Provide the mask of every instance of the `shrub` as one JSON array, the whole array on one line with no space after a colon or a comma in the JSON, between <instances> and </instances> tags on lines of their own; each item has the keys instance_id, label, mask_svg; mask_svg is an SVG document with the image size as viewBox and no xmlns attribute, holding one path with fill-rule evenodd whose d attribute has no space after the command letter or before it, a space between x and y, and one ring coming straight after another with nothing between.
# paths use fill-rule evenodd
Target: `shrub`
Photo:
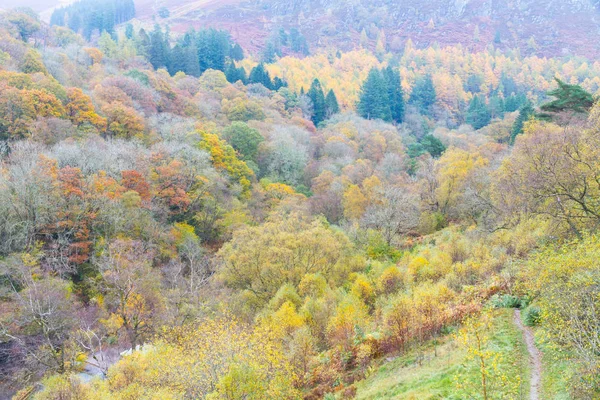
<instances>
[{"instance_id":1,"label":"shrub","mask_svg":"<svg viewBox=\"0 0 600 400\"><path fill-rule=\"evenodd\" d=\"M527 304L527 300L524 298L520 298L520 297L507 294L501 295L495 294L490 300L490 302L494 308L519 308L517 309L524 308Z\"/></svg>"},{"instance_id":2,"label":"shrub","mask_svg":"<svg viewBox=\"0 0 600 400\"><path fill-rule=\"evenodd\" d=\"M528 306L530 307L526 308L523 314L523 318L525 325L531 327L539 325L541 321L541 310L539 307L535 306Z\"/></svg>"}]
</instances>

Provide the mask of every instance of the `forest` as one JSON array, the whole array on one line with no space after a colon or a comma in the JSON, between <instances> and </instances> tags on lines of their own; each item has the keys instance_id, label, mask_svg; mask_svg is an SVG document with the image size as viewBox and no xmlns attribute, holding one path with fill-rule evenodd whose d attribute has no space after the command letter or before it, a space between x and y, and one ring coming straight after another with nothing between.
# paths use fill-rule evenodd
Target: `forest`
<instances>
[{"instance_id":1,"label":"forest","mask_svg":"<svg viewBox=\"0 0 600 400\"><path fill-rule=\"evenodd\" d=\"M400 51L392 51L382 33L374 52L358 43L352 51L310 49L301 31L275 27L261 54L247 53L225 29L203 28L176 35L158 21L149 27L129 22L135 14L132 2L83 0L56 11L49 25L27 8L0 12L0 399L307 399L398 398L501 399L538 398L597 399L600 394L600 138L600 62L577 57L522 56L518 49L473 51L463 45L416 47L409 38ZM457 360L444 362L453 372L421 396L368 395L366 387L401 360L416 369L434 364L444 351L458 352ZM541 385L528 387L527 350L502 351L514 311L533 334L542 355Z\"/></svg>"}]
</instances>

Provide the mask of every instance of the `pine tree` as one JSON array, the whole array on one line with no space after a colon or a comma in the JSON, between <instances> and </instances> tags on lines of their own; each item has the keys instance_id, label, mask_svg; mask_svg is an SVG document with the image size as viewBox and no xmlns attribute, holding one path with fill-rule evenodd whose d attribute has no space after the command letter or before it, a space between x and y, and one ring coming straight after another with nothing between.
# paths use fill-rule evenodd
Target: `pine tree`
<instances>
[{"instance_id":1,"label":"pine tree","mask_svg":"<svg viewBox=\"0 0 600 400\"><path fill-rule=\"evenodd\" d=\"M236 61L240 61L244 59L244 52L241 46L237 43L235 43L232 48L230 52L230 58Z\"/></svg>"},{"instance_id":2,"label":"pine tree","mask_svg":"<svg viewBox=\"0 0 600 400\"><path fill-rule=\"evenodd\" d=\"M409 103L417 107L421 114L429 115L431 111L431 107L435 104L436 98L436 94L432 79L430 75L427 75L417 81L414 87L409 99Z\"/></svg>"},{"instance_id":3,"label":"pine tree","mask_svg":"<svg viewBox=\"0 0 600 400\"><path fill-rule=\"evenodd\" d=\"M381 119L385 121L391 121L392 118L387 85L386 81L381 72L376 68L372 68L369 73L367 78L363 84L357 109L359 113L363 118L370 119Z\"/></svg>"},{"instance_id":4,"label":"pine tree","mask_svg":"<svg viewBox=\"0 0 600 400\"><path fill-rule=\"evenodd\" d=\"M571 85L564 82L557 78L554 78L558 85L558 88L552 91L548 92L548 95L555 97L557 99L541 106L541 110L546 112L555 113L566 111L572 111L578 113L585 113L594 105L594 97L580 86L578 85ZM543 117L550 117L547 115L543 114Z\"/></svg>"},{"instance_id":5,"label":"pine tree","mask_svg":"<svg viewBox=\"0 0 600 400\"><path fill-rule=\"evenodd\" d=\"M397 123L401 123L404 121L405 107L404 95L401 84L401 78L399 72L395 70L389 65L384 71L384 75L386 80L388 91L388 96L390 104L391 118Z\"/></svg>"},{"instance_id":6,"label":"pine tree","mask_svg":"<svg viewBox=\"0 0 600 400\"><path fill-rule=\"evenodd\" d=\"M428 134L421 139L420 143L425 151L429 152L432 157L437 158L441 156L446 149L446 147L439 139L432 135Z\"/></svg>"},{"instance_id":7,"label":"pine tree","mask_svg":"<svg viewBox=\"0 0 600 400\"><path fill-rule=\"evenodd\" d=\"M276 77L273 79L272 90L278 91L280 88L288 86L287 85L287 83L280 78L278 77Z\"/></svg>"},{"instance_id":8,"label":"pine tree","mask_svg":"<svg viewBox=\"0 0 600 400\"><path fill-rule=\"evenodd\" d=\"M134 33L134 29L132 24L130 23L129 22L126 26L125 33L126 38L129 39L133 39Z\"/></svg>"},{"instance_id":9,"label":"pine tree","mask_svg":"<svg viewBox=\"0 0 600 400\"><path fill-rule=\"evenodd\" d=\"M169 74L174 75L178 72L185 70L186 52L178 43L171 50L171 56L168 63L167 68Z\"/></svg>"},{"instance_id":10,"label":"pine tree","mask_svg":"<svg viewBox=\"0 0 600 400\"><path fill-rule=\"evenodd\" d=\"M154 29L150 36L150 44L148 56L150 62L155 69L167 66L167 59L166 48L168 47L165 43L165 39L162 31L159 25L157 24Z\"/></svg>"},{"instance_id":11,"label":"pine tree","mask_svg":"<svg viewBox=\"0 0 600 400\"><path fill-rule=\"evenodd\" d=\"M188 75L196 77L199 77L201 74L199 60L197 54L197 50L193 42L190 46L184 47L185 55L184 68L184 72Z\"/></svg>"},{"instance_id":12,"label":"pine tree","mask_svg":"<svg viewBox=\"0 0 600 400\"><path fill-rule=\"evenodd\" d=\"M513 125L511 132L510 139L510 144L514 144L516 137L523 132L524 123L530 119L530 118L536 114L530 102L526 102L524 106L519 110L519 114Z\"/></svg>"},{"instance_id":13,"label":"pine tree","mask_svg":"<svg viewBox=\"0 0 600 400\"><path fill-rule=\"evenodd\" d=\"M272 90L273 84L269 75L268 71L266 71L263 63L261 63L252 69L249 78L249 83L256 83L261 84L267 88Z\"/></svg>"},{"instance_id":14,"label":"pine tree","mask_svg":"<svg viewBox=\"0 0 600 400\"><path fill-rule=\"evenodd\" d=\"M326 119L326 106L324 93L321 85L319 80L315 78L312 83L310 90L308 92L308 97L312 100L313 109L312 120L315 126L319 126L317 125Z\"/></svg>"},{"instance_id":15,"label":"pine tree","mask_svg":"<svg viewBox=\"0 0 600 400\"><path fill-rule=\"evenodd\" d=\"M329 118L334 115L340 112L339 104L337 98L337 97L332 89L330 89L326 97L325 102L326 114L327 118Z\"/></svg>"},{"instance_id":16,"label":"pine tree","mask_svg":"<svg viewBox=\"0 0 600 400\"><path fill-rule=\"evenodd\" d=\"M467 112L466 121L469 124L476 130L480 129L486 126L490 123L491 119L491 113L486 103L484 98L479 96L475 96L471 101Z\"/></svg>"},{"instance_id":17,"label":"pine tree","mask_svg":"<svg viewBox=\"0 0 600 400\"><path fill-rule=\"evenodd\" d=\"M232 59L225 71L225 75L228 82L233 83L234 83L241 79L239 79L239 71Z\"/></svg>"}]
</instances>

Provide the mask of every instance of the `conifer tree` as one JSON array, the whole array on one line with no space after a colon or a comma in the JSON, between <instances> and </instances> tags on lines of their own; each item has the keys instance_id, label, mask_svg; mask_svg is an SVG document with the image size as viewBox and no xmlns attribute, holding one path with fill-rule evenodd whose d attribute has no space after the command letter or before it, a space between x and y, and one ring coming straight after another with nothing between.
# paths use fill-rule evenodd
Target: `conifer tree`
<instances>
[{"instance_id":1,"label":"conifer tree","mask_svg":"<svg viewBox=\"0 0 600 400\"><path fill-rule=\"evenodd\" d=\"M261 63L252 69L249 78L249 83L257 83L261 84L267 88L272 89L273 84L269 75L268 71L266 71L263 63Z\"/></svg>"},{"instance_id":2,"label":"conifer tree","mask_svg":"<svg viewBox=\"0 0 600 400\"><path fill-rule=\"evenodd\" d=\"M326 113L327 118L329 118L334 115L340 112L339 104L337 98L334 91L330 89L325 99Z\"/></svg>"},{"instance_id":3,"label":"conifer tree","mask_svg":"<svg viewBox=\"0 0 600 400\"><path fill-rule=\"evenodd\" d=\"M383 74L376 68L372 68L369 73L367 78L363 84L357 109L359 113L363 118L370 119L381 119L385 121L391 121L392 118L387 84Z\"/></svg>"},{"instance_id":4,"label":"conifer tree","mask_svg":"<svg viewBox=\"0 0 600 400\"><path fill-rule=\"evenodd\" d=\"M150 44L148 57L150 62L155 69L167 66L167 50L168 46L165 42L165 38L161 29L159 25L157 24L154 29L150 36Z\"/></svg>"},{"instance_id":5,"label":"conifer tree","mask_svg":"<svg viewBox=\"0 0 600 400\"><path fill-rule=\"evenodd\" d=\"M240 61L244 59L244 52L241 46L237 43L235 43L232 48L230 52L230 58L236 61Z\"/></svg>"},{"instance_id":6,"label":"conifer tree","mask_svg":"<svg viewBox=\"0 0 600 400\"><path fill-rule=\"evenodd\" d=\"M485 101L485 99L479 96L474 96L469 105L466 118L466 122L472 126L477 130L482 128L486 126L490 123L491 119L491 113Z\"/></svg>"},{"instance_id":7,"label":"conifer tree","mask_svg":"<svg viewBox=\"0 0 600 400\"><path fill-rule=\"evenodd\" d=\"M418 80L415 85L409 99L409 103L417 107L421 114L429 115L431 111L431 107L435 104L436 98L436 94L431 75L427 75L422 78Z\"/></svg>"},{"instance_id":8,"label":"conifer tree","mask_svg":"<svg viewBox=\"0 0 600 400\"><path fill-rule=\"evenodd\" d=\"M324 93L321 84L319 80L315 78L312 83L310 90L308 92L308 97L312 100L313 109L312 120L316 127L321 122L325 120L326 116L326 106Z\"/></svg>"},{"instance_id":9,"label":"conifer tree","mask_svg":"<svg viewBox=\"0 0 600 400\"><path fill-rule=\"evenodd\" d=\"M511 131L510 140L510 144L514 144L516 137L523 132L524 123L530 119L530 118L536 114L530 102L526 102L524 106L519 110L519 114L514 123Z\"/></svg>"},{"instance_id":10,"label":"conifer tree","mask_svg":"<svg viewBox=\"0 0 600 400\"><path fill-rule=\"evenodd\" d=\"M571 85L564 82L557 78L554 78L558 85L558 88L547 93L557 99L545 104L540 107L542 111L553 113L568 111L573 111L579 113L587 112L594 105L594 97L580 86L578 85ZM542 116L547 117L547 115Z\"/></svg>"},{"instance_id":11,"label":"conifer tree","mask_svg":"<svg viewBox=\"0 0 600 400\"><path fill-rule=\"evenodd\" d=\"M401 84L401 78L399 72L395 70L389 65L384 71L384 76L385 76L388 90L388 94L390 105L391 119L397 123L402 123L404 120L405 108L404 95Z\"/></svg>"},{"instance_id":12,"label":"conifer tree","mask_svg":"<svg viewBox=\"0 0 600 400\"><path fill-rule=\"evenodd\" d=\"M184 48L185 54L184 68L183 70L186 74L191 76L198 77L201 75L199 60L197 56L197 50L194 43L191 43L190 46Z\"/></svg>"}]
</instances>

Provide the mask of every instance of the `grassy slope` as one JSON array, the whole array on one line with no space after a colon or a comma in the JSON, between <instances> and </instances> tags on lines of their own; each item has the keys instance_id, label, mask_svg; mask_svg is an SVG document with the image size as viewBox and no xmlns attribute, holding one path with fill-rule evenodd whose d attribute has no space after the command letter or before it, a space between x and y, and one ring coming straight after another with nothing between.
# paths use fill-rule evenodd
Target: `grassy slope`
<instances>
[{"instance_id":1,"label":"grassy slope","mask_svg":"<svg viewBox=\"0 0 600 400\"><path fill-rule=\"evenodd\" d=\"M425 355L425 359L420 366L415 362L418 352L412 352L382 365L365 380L357 384L357 399L452 399L457 398L454 379L464 359L465 352L457 346L451 337L445 337L437 348L437 357L435 357L433 345L429 344L423 351ZM529 383L529 373L526 355L527 351L520 333L512 322L513 310L499 310L495 312L493 343L494 349L501 351L505 359L504 363L512 363L518 366L512 369L513 374L521 375L521 384L522 392L519 398L527 398Z\"/></svg>"},{"instance_id":2,"label":"grassy slope","mask_svg":"<svg viewBox=\"0 0 600 400\"><path fill-rule=\"evenodd\" d=\"M569 394L569 380L573 373L572 366L566 353L559 353L541 339L541 335L535 334L536 345L542 354L543 369L542 370L542 392L539 398L551 400L567 400L571 398Z\"/></svg>"}]
</instances>

